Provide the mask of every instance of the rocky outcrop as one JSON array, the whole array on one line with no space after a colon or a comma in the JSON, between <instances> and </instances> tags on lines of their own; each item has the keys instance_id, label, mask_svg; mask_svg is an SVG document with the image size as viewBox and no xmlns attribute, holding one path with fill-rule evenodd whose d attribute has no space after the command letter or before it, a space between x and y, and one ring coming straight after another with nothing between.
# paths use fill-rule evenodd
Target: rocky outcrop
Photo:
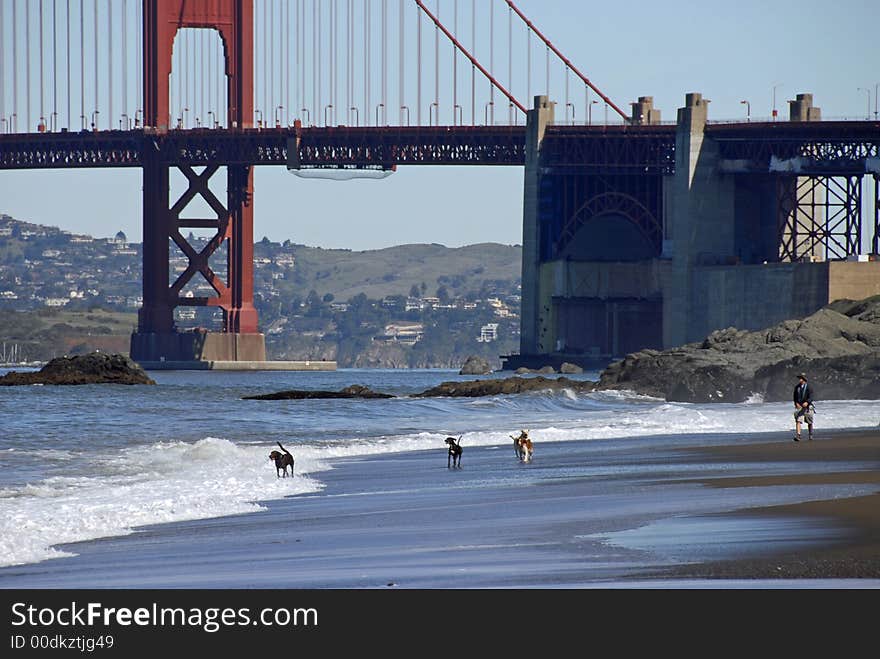
<instances>
[{"instance_id":1,"label":"rocky outcrop","mask_svg":"<svg viewBox=\"0 0 880 659\"><path fill-rule=\"evenodd\" d=\"M563 374L578 374L583 373L583 368L575 364L567 362L563 362L560 367L559 372Z\"/></svg>"},{"instance_id":2,"label":"rocky outcrop","mask_svg":"<svg viewBox=\"0 0 880 659\"><path fill-rule=\"evenodd\" d=\"M457 382L444 382L434 387L412 396L415 397L435 397L439 396L460 397L475 397L505 394L514 394L537 391L569 389L579 393L587 393L594 389L595 383L588 381L577 381L562 377L553 379L541 377L522 378L513 376L502 379L494 379Z\"/></svg>"},{"instance_id":3,"label":"rocky outcrop","mask_svg":"<svg viewBox=\"0 0 880 659\"><path fill-rule=\"evenodd\" d=\"M491 373L493 369L489 362L484 358L474 355L469 355L459 372L460 375L485 375Z\"/></svg>"},{"instance_id":4,"label":"rocky outcrop","mask_svg":"<svg viewBox=\"0 0 880 659\"><path fill-rule=\"evenodd\" d=\"M156 384L146 373L143 368L125 355L117 354L93 353L86 355L55 358L46 364L39 372L11 372L0 378L0 385L30 385L34 384L55 385L118 384Z\"/></svg>"},{"instance_id":5,"label":"rocky outcrop","mask_svg":"<svg viewBox=\"0 0 880 659\"><path fill-rule=\"evenodd\" d=\"M286 400L319 399L360 398L367 399L392 398L393 395L373 391L364 385L351 385L338 391L314 390L290 390L266 394L247 396L243 396L242 399L249 400Z\"/></svg>"},{"instance_id":6,"label":"rocky outcrop","mask_svg":"<svg viewBox=\"0 0 880 659\"><path fill-rule=\"evenodd\" d=\"M596 389L626 389L672 401L689 402L741 402L756 394L768 401L789 401L799 372L806 372L817 398L868 399L880 398L880 295L860 301L837 301L801 320L788 320L762 331L748 331L731 328L715 331L702 341L663 351L645 350L627 355L624 359L609 365L601 374Z\"/></svg>"},{"instance_id":7,"label":"rocky outcrop","mask_svg":"<svg viewBox=\"0 0 880 659\"><path fill-rule=\"evenodd\" d=\"M515 374L554 374L556 371L552 366L548 365L537 369L533 369L526 367L520 367L515 370Z\"/></svg>"}]
</instances>

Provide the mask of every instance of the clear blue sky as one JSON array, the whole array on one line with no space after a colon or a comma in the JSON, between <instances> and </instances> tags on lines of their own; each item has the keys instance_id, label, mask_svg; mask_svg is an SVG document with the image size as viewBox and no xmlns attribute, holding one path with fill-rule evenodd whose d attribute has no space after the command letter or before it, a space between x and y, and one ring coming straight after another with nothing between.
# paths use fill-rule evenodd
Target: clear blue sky
<instances>
[{"instance_id":1,"label":"clear blue sky","mask_svg":"<svg viewBox=\"0 0 880 659\"><path fill-rule=\"evenodd\" d=\"M824 117L863 117L874 110L874 88L880 81L880 3L875 0L778 0L626 2L588 2L580 0L520 0L517 5L577 67L625 111L639 95L651 95L665 120L673 120L687 92L697 91L710 100L710 119L745 119L747 99L754 119L770 116L774 84L781 118L787 117L787 100L802 92L811 92ZM445 168L402 167L385 180L337 182L298 179L281 167L266 167L255 170L255 236L325 247L371 249L404 243L440 243L453 246L489 241L511 244L521 243L522 168L463 167ZM98 236L110 236L122 229L132 241L142 241L140 170L97 170L0 172L0 211L16 218Z\"/></svg>"}]
</instances>

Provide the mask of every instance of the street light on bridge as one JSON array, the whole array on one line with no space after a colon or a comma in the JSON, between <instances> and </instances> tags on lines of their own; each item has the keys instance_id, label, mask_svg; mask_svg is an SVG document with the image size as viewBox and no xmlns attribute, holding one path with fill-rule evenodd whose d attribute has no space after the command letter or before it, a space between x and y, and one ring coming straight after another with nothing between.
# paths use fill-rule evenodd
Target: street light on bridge
<instances>
[{"instance_id":1,"label":"street light on bridge","mask_svg":"<svg viewBox=\"0 0 880 659\"><path fill-rule=\"evenodd\" d=\"M871 91L867 88L863 88L859 87L857 90L866 92L867 97L867 101L866 120L870 120Z\"/></svg>"},{"instance_id":2,"label":"street light on bridge","mask_svg":"<svg viewBox=\"0 0 880 659\"><path fill-rule=\"evenodd\" d=\"M596 100L591 100L588 106L588 124L591 125L592 121L591 123L592 106L598 103L598 101Z\"/></svg>"},{"instance_id":3,"label":"street light on bridge","mask_svg":"<svg viewBox=\"0 0 880 659\"><path fill-rule=\"evenodd\" d=\"M776 89L785 83L775 83L772 88L772 118L775 122L778 114L776 106Z\"/></svg>"},{"instance_id":4,"label":"street light on bridge","mask_svg":"<svg viewBox=\"0 0 880 659\"><path fill-rule=\"evenodd\" d=\"M748 100L741 100L740 102L741 104L745 104L747 107L747 121L750 121L750 104Z\"/></svg>"}]
</instances>

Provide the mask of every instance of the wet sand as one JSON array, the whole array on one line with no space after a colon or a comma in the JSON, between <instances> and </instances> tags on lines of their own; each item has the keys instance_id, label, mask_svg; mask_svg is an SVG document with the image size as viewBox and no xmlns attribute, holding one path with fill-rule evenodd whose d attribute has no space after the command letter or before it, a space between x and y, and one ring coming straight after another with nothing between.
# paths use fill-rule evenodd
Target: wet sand
<instances>
[{"instance_id":1,"label":"wet sand","mask_svg":"<svg viewBox=\"0 0 880 659\"><path fill-rule=\"evenodd\" d=\"M128 536L96 540L60 547L77 555L34 564L0 568L0 588L630 588L880 588L880 429L823 433L812 442L792 443L790 434L676 436L537 443L532 464L518 464L510 446L465 447L462 469L446 469L446 449L334 460L332 470L315 475L326 485L321 492L263 503L263 512L145 527Z\"/></svg>"},{"instance_id":2,"label":"wet sand","mask_svg":"<svg viewBox=\"0 0 880 659\"><path fill-rule=\"evenodd\" d=\"M805 551L774 551L765 556L748 559L705 563L698 566L685 566L673 572L681 576L730 579L833 578L880 578L880 492L869 495L803 502L785 505L754 508L734 514L761 514L770 517L804 517L820 524L829 522L852 531L845 538L828 546L815 547ZM851 483L880 485L880 430L826 433L812 441L769 442L757 444L716 446L699 449L695 452L709 460L761 463L787 462L802 466L798 473L773 476L757 475L753 476L707 479L702 483L714 488L733 488L784 485L817 485ZM818 474L812 469L818 462L825 470Z\"/></svg>"}]
</instances>

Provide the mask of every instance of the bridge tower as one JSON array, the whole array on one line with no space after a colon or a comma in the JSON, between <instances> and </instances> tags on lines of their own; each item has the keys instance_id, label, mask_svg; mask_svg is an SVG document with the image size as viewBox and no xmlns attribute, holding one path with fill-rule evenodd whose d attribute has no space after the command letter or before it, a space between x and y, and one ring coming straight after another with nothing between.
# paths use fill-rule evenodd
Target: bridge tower
<instances>
[{"instance_id":1,"label":"bridge tower","mask_svg":"<svg viewBox=\"0 0 880 659\"><path fill-rule=\"evenodd\" d=\"M257 313L253 303L253 167L249 165L228 165L225 204L210 191L208 181L220 168L210 164L199 174L186 164L177 164L158 148L150 149L148 140L143 156L143 303L131 341L131 356L141 363L196 360L265 361L265 341L257 326ZM188 2L184 0L143 0L144 131L162 136L169 131L169 87L174 37L183 28L216 29L222 41L227 88L227 128L233 131L253 127L253 0L214 0L210 2ZM173 313L176 306L217 306L223 311L223 333L176 332ZM197 274L201 274L217 293L216 297L181 297L182 288ZM188 243L181 230L189 228L216 229L215 235L199 253ZM172 240L190 261L185 270L172 284L169 273L169 252ZM223 281L209 266L209 257L226 242L228 258L227 281ZM176 202L170 203L169 173L176 166L187 179L188 188ZM189 203L199 196L209 205L215 217L188 219L180 217Z\"/></svg>"}]
</instances>

